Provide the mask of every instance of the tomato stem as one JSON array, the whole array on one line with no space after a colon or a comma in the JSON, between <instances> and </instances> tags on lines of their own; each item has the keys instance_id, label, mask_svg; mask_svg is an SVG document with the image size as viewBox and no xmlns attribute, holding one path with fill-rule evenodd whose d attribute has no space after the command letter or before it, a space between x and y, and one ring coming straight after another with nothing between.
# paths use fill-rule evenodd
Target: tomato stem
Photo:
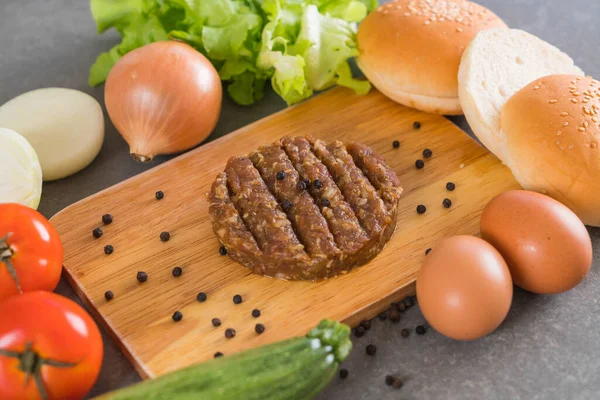
<instances>
[{"instance_id":1,"label":"tomato stem","mask_svg":"<svg viewBox=\"0 0 600 400\"><path fill-rule=\"evenodd\" d=\"M0 262L5 264L11 277L15 283L20 294L22 293L22 289L15 269L11 262L11 259L14 254L13 250L8 243L8 239L12 236L12 232L9 232L7 235L0 239Z\"/></svg>"},{"instance_id":2,"label":"tomato stem","mask_svg":"<svg viewBox=\"0 0 600 400\"><path fill-rule=\"evenodd\" d=\"M41 367L45 365L60 368L68 368L76 366L78 363L70 363L41 357L35 350L32 350L32 343L27 341L25 349L23 352L19 352L8 350L0 349L0 356L20 359L18 368L25 373L25 386L27 386L32 376L33 377L39 392L40 396L43 400L47 400L48 397L41 374Z\"/></svg>"}]
</instances>

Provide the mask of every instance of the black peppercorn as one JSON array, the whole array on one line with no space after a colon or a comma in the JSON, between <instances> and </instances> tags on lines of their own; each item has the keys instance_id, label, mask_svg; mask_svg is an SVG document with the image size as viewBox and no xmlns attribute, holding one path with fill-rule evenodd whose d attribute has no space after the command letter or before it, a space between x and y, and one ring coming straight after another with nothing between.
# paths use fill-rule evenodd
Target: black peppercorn
<instances>
[{"instance_id":1,"label":"black peppercorn","mask_svg":"<svg viewBox=\"0 0 600 400\"><path fill-rule=\"evenodd\" d=\"M236 304L241 304L243 300L242 301L242 296L238 294L237 294L233 296L233 303Z\"/></svg>"},{"instance_id":2,"label":"black peppercorn","mask_svg":"<svg viewBox=\"0 0 600 400\"><path fill-rule=\"evenodd\" d=\"M448 182L446 185L446 189L449 191L454 191L456 186L455 183L451 182Z\"/></svg>"},{"instance_id":3,"label":"black peppercorn","mask_svg":"<svg viewBox=\"0 0 600 400\"><path fill-rule=\"evenodd\" d=\"M432 155L432 150L427 148L425 149L424 149L422 153L424 158L430 158Z\"/></svg>"},{"instance_id":4,"label":"black peppercorn","mask_svg":"<svg viewBox=\"0 0 600 400\"><path fill-rule=\"evenodd\" d=\"M371 321L367 320L364 320L360 322L360 326L362 326L367 332L371 327Z\"/></svg>"},{"instance_id":5,"label":"black peppercorn","mask_svg":"<svg viewBox=\"0 0 600 400\"><path fill-rule=\"evenodd\" d=\"M214 354L214 358L218 358L223 356L224 354L221 352L217 352Z\"/></svg>"},{"instance_id":6,"label":"black peppercorn","mask_svg":"<svg viewBox=\"0 0 600 400\"><path fill-rule=\"evenodd\" d=\"M161 232L160 236L160 240L164 242L169 241L170 239L170 233L165 231L166 232Z\"/></svg>"},{"instance_id":7,"label":"black peppercorn","mask_svg":"<svg viewBox=\"0 0 600 400\"><path fill-rule=\"evenodd\" d=\"M400 320L400 312L396 309L394 307L390 313L389 320L394 323L398 323Z\"/></svg>"},{"instance_id":8,"label":"black peppercorn","mask_svg":"<svg viewBox=\"0 0 600 400\"><path fill-rule=\"evenodd\" d=\"M104 253L108 255L113 253L114 251L114 249L112 245L106 245L104 248Z\"/></svg>"},{"instance_id":9,"label":"black peppercorn","mask_svg":"<svg viewBox=\"0 0 600 400\"><path fill-rule=\"evenodd\" d=\"M174 267L172 271L172 275L175 277L180 277L182 275L182 271L183 272L181 267Z\"/></svg>"},{"instance_id":10,"label":"black peppercorn","mask_svg":"<svg viewBox=\"0 0 600 400\"><path fill-rule=\"evenodd\" d=\"M377 349L375 345L371 344L370 344L366 346L366 354L372 356L376 354Z\"/></svg>"},{"instance_id":11,"label":"black peppercorn","mask_svg":"<svg viewBox=\"0 0 600 400\"><path fill-rule=\"evenodd\" d=\"M296 187L298 190L303 191L307 189L307 187L306 182L301 180L302 181L298 181Z\"/></svg>"},{"instance_id":12,"label":"black peppercorn","mask_svg":"<svg viewBox=\"0 0 600 400\"><path fill-rule=\"evenodd\" d=\"M410 334L410 330L405 328L401 330L401 336L404 338L408 338Z\"/></svg>"},{"instance_id":13,"label":"black peppercorn","mask_svg":"<svg viewBox=\"0 0 600 400\"><path fill-rule=\"evenodd\" d=\"M264 325L259 323L255 325L255 331L257 334L261 334L265 331L265 327Z\"/></svg>"},{"instance_id":14,"label":"black peppercorn","mask_svg":"<svg viewBox=\"0 0 600 400\"><path fill-rule=\"evenodd\" d=\"M419 159L415 161L415 166L417 169L421 169L424 168L424 164L425 165L423 160Z\"/></svg>"},{"instance_id":15,"label":"black peppercorn","mask_svg":"<svg viewBox=\"0 0 600 400\"><path fill-rule=\"evenodd\" d=\"M92 231L94 238L100 238L103 234L103 232L101 228L97 228Z\"/></svg>"},{"instance_id":16,"label":"black peppercorn","mask_svg":"<svg viewBox=\"0 0 600 400\"><path fill-rule=\"evenodd\" d=\"M413 306L414 306L415 302L413 297L408 297L404 299L404 303L408 309Z\"/></svg>"},{"instance_id":17,"label":"black peppercorn","mask_svg":"<svg viewBox=\"0 0 600 400\"><path fill-rule=\"evenodd\" d=\"M395 308L400 312L404 312L406 310L406 306L403 302L399 302L394 304Z\"/></svg>"},{"instance_id":18,"label":"black peppercorn","mask_svg":"<svg viewBox=\"0 0 600 400\"><path fill-rule=\"evenodd\" d=\"M225 246L220 246L219 251L220 255L223 256L227 255L227 248L226 250Z\"/></svg>"},{"instance_id":19,"label":"black peppercorn","mask_svg":"<svg viewBox=\"0 0 600 400\"><path fill-rule=\"evenodd\" d=\"M253 309L251 313L252 317L257 318L261 316L261 313L259 309Z\"/></svg>"},{"instance_id":20,"label":"black peppercorn","mask_svg":"<svg viewBox=\"0 0 600 400\"><path fill-rule=\"evenodd\" d=\"M354 329L354 333L356 337L360 337L364 336L365 332L365 331L364 327L359 325L359 326Z\"/></svg>"},{"instance_id":21,"label":"black peppercorn","mask_svg":"<svg viewBox=\"0 0 600 400\"><path fill-rule=\"evenodd\" d=\"M225 337L229 339L233 338L236 335L236 331L232 328L227 328L225 331Z\"/></svg>"},{"instance_id":22,"label":"black peppercorn","mask_svg":"<svg viewBox=\"0 0 600 400\"><path fill-rule=\"evenodd\" d=\"M113 299L114 297L114 293L112 291L108 290L109 291L106 291L104 295L106 300L109 301Z\"/></svg>"},{"instance_id":23,"label":"black peppercorn","mask_svg":"<svg viewBox=\"0 0 600 400\"><path fill-rule=\"evenodd\" d=\"M398 389L402 387L404 385L403 384L402 380L396 377L391 375L387 375L385 378L385 382L387 386L390 386L394 388L394 389Z\"/></svg>"},{"instance_id":24,"label":"black peppercorn","mask_svg":"<svg viewBox=\"0 0 600 400\"><path fill-rule=\"evenodd\" d=\"M425 255L428 255L431 251L433 249L429 248L427 250L426 248Z\"/></svg>"},{"instance_id":25,"label":"black peppercorn","mask_svg":"<svg viewBox=\"0 0 600 400\"><path fill-rule=\"evenodd\" d=\"M421 127L421 123L419 121L415 121L413 124L413 128L416 129L420 129Z\"/></svg>"},{"instance_id":26,"label":"black peppercorn","mask_svg":"<svg viewBox=\"0 0 600 400\"><path fill-rule=\"evenodd\" d=\"M450 208L452 204L452 202L449 198L445 198L442 203L445 208Z\"/></svg>"},{"instance_id":27,"label":"black peppercorn","mask_svg":"<svg viewBox=\"0 0 600 400\"><path fill-rule=\"evenodd\" d=\"M143 272L144 271L139 271L137 274L137 280L141 283L145 282L147 281L148 277L147 273Z\"/></svg>"},{"instance_id":28,"label":"black peppercorn","mask_svg":"<svg viewBox=\"0 0 600 400\"><path fill-rule=\"evenodd\" d=\"M207 299L207 294L204 292L199 292L199 293L196 298L198 302L205 302Z\"/></svg>"},{"instance_id":29,"label":"black peppercorn","mask_svg":"<svg viewBox=\"0 0 600 400\"><path fill-rule=\"evenodd\" d=\"M288 200L284 200L281 204L282 209L285 213L286 212L290 211L293 206L293 204Z\"/></svg>"},{"instance_id":30,"label":"black peppercorn","mask_svg":"<svg viewBox=\"0 0 600 400\"><path fill-rule=\"evenodd\" d=\"M378 315L380 321L385 321L387 319L388 315L387 316L387 312L387 311L380 314L379 313L379 317Z\"/></svg>"},{"instance_id":31,"label":"black peppercorn","mask_svg":"<svg viewBox=\"0 0 600 400\"><path fill-rule=\"evenodd\" d=\"M218 318L213 318L211 321L212 325L215 327L219 327L221 324L221 320Z\"/></svg>"},{"instance_id":32,"label":"black peppercorn","mask_svg":"<svg viewBox=\"0 0 600 400\"><path fill-rule=\"evenodd\" d=\"M310 187L311 183L312 182L308 179L305 179L301 182L304 182L306 186L307 190Z\"/></svg>"},{"instance_id":33,"label":"black peppercorn","mask_svg":"<svg viewBox=\"0 0 600 400\"><path fill-rule=\"evenodd\" d=\"M419 335L424 335L426 333L426 329L425 326L421 325L418 325L415 330L415 332Z\"/></svg>"},{"instance_id":34,"label":"black peppercorn","mask_svg":"<svg viewBox=\"0 0 600 400\"><path fill-rule=\"evenodd\" d=\"M322 201L321 202L322 206L327 207L329 207L331 205L329 200L325 198L324 198L320 200Z\"/></svg>"},{"instance_id":35,"label":"black peppercorn","mask_svg":"<svg viewBox=\"0 0 600 400\"><path fill-rule=\"evenodd\" d=\"M394 140L396 141L393 141L392 146L393 144L393 148L399 148L400 146L400 142L398 140Z\"/></svg>"},{"instance_id":36,"label":"black peppercorn","mask_svg":"<svg viewBox=\"0 0 600 400\"><path fill-rule=\"evenodd\" d=\"M285 179L286 175L285 171L279 171L278 173L277 171L276 178L277 180L281 180Z\"/></svg>"},{"instance_id":37,"label":"black peppercorn","mask_svg":"<svg viewBox=\"0 0 600 400\"><path fill-rule=\"evenodd\" d=\"M181 320L183 317L182 313L180 311L176 311L172 316L173 321L177 322L181 321Z\"/></svg>"},{"instance_id":38,"label":"black peppercorn","mask_svg":"<svg viewBox=\"0 0 600 400\"><path fill-rule=\"evenodd\" d=\"M155 198L158 200L160 200L164 198L164 193L161 191L157 191L155 194Z\"/></svg>"},{"instance_id":39,"label":"black peppercorn","mask_svg":"<svg viewBox=\"0 0 600 400\"><path fill-rule=\"evenodd\" d=\"M113 216L110 214L104 214L102 217L102 222L106 225L107 225L113 222Z\"/></svg>"},{"instance_id":40,"label":"black peppercorn","mask_svg":"<svg viewBox=\"0 0 600 400\"><path fill-rule=\"evenodd\" d=\"M426 211L427 210L425 205L424 205L421 204L416 207L416 212L419 214L424 214Z\"/></svg>"},{"instance_id":41,"label":"black peppercorn","mask_svg":"<svg viewBox=\"0 0 600 400\"><path fill-rule=\"evenodd\" d=\"M320 180L316 179L313 182L313 186L317 189L321 189L322 187L322 182Z\"/></svg>"},{"instance_id":42,"label":"black peppercorn","mask_svg":"<svg viewBox=\"0 0 600 400\"><path fill-rule=\"evenodd\" d=\"M349 373L349 371L347 369L343 368L339 370L339 377L342 379L346 379L348 377Z\"/></svg>"}]
</instances>

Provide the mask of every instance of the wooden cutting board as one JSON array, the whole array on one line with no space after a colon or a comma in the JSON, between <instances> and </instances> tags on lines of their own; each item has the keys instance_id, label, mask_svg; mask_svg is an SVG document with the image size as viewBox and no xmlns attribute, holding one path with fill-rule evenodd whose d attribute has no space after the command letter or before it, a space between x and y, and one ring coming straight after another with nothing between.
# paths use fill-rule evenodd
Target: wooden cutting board
<instances>
[{"instance_id":1,"label":"wooden cutting board","mask_svg":"<svg viewBox=\"0 0 600 400\"><path fill-rule=\"evenodd\" d=\"M332 318L354 325L385 310L389 304L414 293L414 281L427 249L439 238L457 234L478 234L480 211L492 197L504 191L518 187L510 172L492 155L443 117L423 113L395 104L376 91L361 97L340 87L252 124L70 206L51 219L62 238L65 250L64 268L66 277L100 323L109 331L143 377L153 377L201 361L211 359L217 350L227 354L306 333L323 318ZM208 216L206 194L213 180L231 156L245 154L284 135L301 135L312 134L325 140L360 141L374 148L396 171L404 187L396 233L386 247L374 261L346 275L318 283L281 281L253 275L244 267L218 254L219 245L212 232ZM92 229L101 226L101 216L106 213L114 215L114 223L103 227L104 235L98 239L93 238ZM414 166L425 148L432 149L433 155L420 170ZM150 277L141 285L136 279L137 271L145 271ZM234 339L225 339L224 330L231 327L238 331ZM208 300L201 304L195 299L199 291L208 292ZM260 321L267 329L262 335L255 334L254 325ZM176 279L171 272L174 266L183 267L183 275ZM159 234L168 230L172 238L167 242L160 242ZM417 204L427 205L427 212L422 216L415 211ZM172 314L179 309L184 318L177 323L172 320ZM243 296L243 304L234 305L232 298L236 293ZM445 187L447 181L456 182L456 191L448 192ZM441 205L445 197L452 199L452 207L448 210ZM114 254L106 255L102 249L109 244L114 246ZM210 319L219 317L223 325L214 329ZM110 289L116 297L108 303L103 296ZM261 318L252 318L251 311L255 308L261 309ZM164 200L155 200L156 190L164 191ZM392 147L394 139L401 142L399 150ZM422 123L419 130L412 128L415 121Z\"/></svg>"}]
</instances>

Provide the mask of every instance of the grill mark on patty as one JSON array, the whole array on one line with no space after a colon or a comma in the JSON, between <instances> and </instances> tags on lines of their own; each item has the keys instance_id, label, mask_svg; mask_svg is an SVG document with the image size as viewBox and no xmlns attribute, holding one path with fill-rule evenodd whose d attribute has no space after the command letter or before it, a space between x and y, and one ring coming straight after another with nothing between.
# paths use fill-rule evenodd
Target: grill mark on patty
<instances>
[{"instance_id":1,"label":"grill mark on patty","mask_svg":"<svg viewBox=\"0 0 600 400\"><path fill-rule=\"evenodd\" d=\"M353 159L355 164L364 174L378 192L384 203L388 211L393 211L396 207L403 191L398 178L394 171L389 167L382 157L377 154L370 148L362 144L353 142L347 145L346 149Z\"/></svg>"},{"instance_id":2,"label":"grill mark on patty","mask_svg":"<svg viewBox=\"0 0 600 400\"><path fill-rule=\"evenodd\" d=\"M326 167L313 152L310 144L306 138L302 137L291 138L285 137L281 139L284 150L301 179L311 181L308 190L327 222L330 231L338 247L345 252L352 254L361 248L369 238L361 226L354 212L335 183ZM323 186L319 189L314 186L314 180L319 180ZM322 201L323 197L329 201L329 206L324 206Z\"/></svg>"},{"instance_id":3,"label":"grill mark on patty","mask_svg":"<svg viewBox=\"0 0 600 400\"><path fill-rule=\"evenodd\" d=\"M340 141L336 141L326 146L322 140L309 138L315 154L327 168L356 215L370 237L376 237L391 222L391 218L382 200L378 195L377 191L363 173L355 164L353 159Z\"/></svg>"},{"instance_id":4,"label":"grill mark on patty","mask_svg":"<svg viewBox=\"0 0 600 400\"><path fill-rule=\"evenodd\" d=\"M233 157L228 161L225 171L232 202L244 222L254 236L259 247L267 256L310 261L302 245L299 241L286 215L281 209L250 159L246 157Z\"/></svg>"},{"instance_id":5,"label":"grill mark on patty","mask_svg":"<svg viewBox=\"0 0 600 400\"><path fill-rule=\"evenodd\" d=\"M221 228L214 232L221 243L227 247L236 249L239 248L257 257L261 255L262 253L257 244L256 239L245 224L231 200L227 185L227 177L225 172L220 172L213 184L209 196L209 200L210 204L209 211L211 222L214 226L216 222L222 223L229 222L229 229Z\"/></svg>"},{"instance_id":6,"label":"grill mark on patty","mask_svg":"<svg viewBox=\"0 0 600 400\"><path fill-rule=\"evenodd\" d=\"M333 257L339 254L332 235L325 219L311 196L307 191L298 189L299 175L281 146L280 141L273 144L262 146L257 151L250 154L250 159L259 172L267 187L281 205L286 200L292 205L288 210L284 209L300 242L304 245L307 252L312 258L320 259ZM276 179L279 171L285 172L285 178L281 180Z\"/></svg>"}]
</instances>

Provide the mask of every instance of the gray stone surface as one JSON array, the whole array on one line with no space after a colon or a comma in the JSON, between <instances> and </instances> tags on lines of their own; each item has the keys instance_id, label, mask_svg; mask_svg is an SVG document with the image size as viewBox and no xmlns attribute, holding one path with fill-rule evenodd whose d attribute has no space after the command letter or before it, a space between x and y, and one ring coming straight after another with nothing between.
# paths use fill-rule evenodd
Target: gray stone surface
<instances>
[{"instance_id":1,"label":"gray stone surface","mask_svg":"<svg viewBox=\"0 0 600 400\"><path fill-rule=\"evenodd\" d=\"M573 291L555 296L537 296L516 289L512 309L505 323L493 334L479 341L465 343L449 340L429 329L425 336L415 336L413 327L425 321L416 307L406 313L399 324L374 320L372 328L364 338L354 340L356 350L344 364L351 374L345 382L336 378L319 399L600 399L600 343L598 343L600 282L599 265L596 260L587 279ZM0 0L0 104L23 92L41 87L58 86L83 90L103 103L103 88L88 88L87 81L88 69L100 52L111 47L118 39L114 32L97 37L86 0ZM600 2L593 0L479 0L505 19L510 26L527 30L569 52L579 66L591 75L600 76L598 22L600 18ZM72 177L45 185L40 210L48 217L72 203L165 161L169 157L160 157L151 165L139 165L130 159L126 145L107 118L105 143L99 156L90 167ZM238 107L225 97L221 121L211 138L216 138L283 108L284 104L270 92L263 101L249 108ZM96 395L136 382L139 378L111 341L106 337L104 363L101 375L91 395ZM384 378L389 372L405 378L405 386L398 391L385 387ZM600 230L591 230L597 261L600 242ZM61 281L58 292L71 298L77 299L68 285ZM365 346L370 343L378 345L377 356L365 356ZM413 328L411 336L407 339L400 337L400 328ZM453 118L454 122L467 129L464 118Z\"/></svg>"}]
</instances>

